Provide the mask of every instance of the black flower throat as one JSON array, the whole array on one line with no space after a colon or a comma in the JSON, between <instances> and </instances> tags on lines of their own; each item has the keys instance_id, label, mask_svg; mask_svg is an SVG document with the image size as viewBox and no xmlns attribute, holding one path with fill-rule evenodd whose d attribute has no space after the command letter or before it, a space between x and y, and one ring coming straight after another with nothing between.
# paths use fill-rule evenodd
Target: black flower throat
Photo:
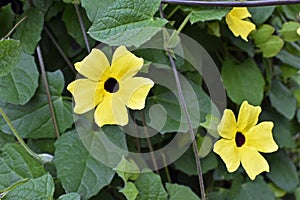
<instances>
[{"instance_id":1,"label":"black flower throat","mask_svg":"<svg viewBox=\"0 0 300 200\"><path fill-rule=\"evenodd\" d=\"M104 88L107 92L112 93L114 93L118 91L119 89L119 85L118 81L114 78L110 78L106 80L104 84Z\"/></svg>"},{"instance_id":2,"label":"black flower throat","mask_svg":"<svg viewBox=\"0 0 300 200\"><path fill-rule=\"evenodd\" d=\"M240 147L244 145L245 141L245 137L242 133L238 132L237 131L235 138L235 140L237 147Z\"/></svg>"}]
</instances>

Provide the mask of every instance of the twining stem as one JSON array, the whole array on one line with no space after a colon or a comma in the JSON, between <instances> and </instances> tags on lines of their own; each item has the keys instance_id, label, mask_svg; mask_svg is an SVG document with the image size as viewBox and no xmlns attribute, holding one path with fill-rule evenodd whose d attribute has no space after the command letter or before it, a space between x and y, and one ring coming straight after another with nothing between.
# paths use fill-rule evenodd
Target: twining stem
<instances>
[{"instance_id":1,"label":"twining stem","mask_svg":"<svg viewBox=\"0 0 300 200\"><path fill-rule=\"evenodd\" d=\"M41 161L40 157L28 147L21 136L17 131L12 124L10 120L6 114L0 106L0 113L5 121L6 121L7 124L11 130L13 134L14 134L18 141L21 145L29 154L30 155L39 161Z\"/></svg>"},{"instance_id":2,"label":"twining stem","mask_svg":"<svg viewBox=\"0 0 300 200\"><path fill-rule=\"evenodd\" d=\"M168 14L167 19L168 19L172 16L173 16L174 13L175 15L176 11L181 7L178 5Z\"/></svg>"},{"instance_id":3,"label":"twining stem","mask_svg":"<svg viewBox=\"0 0 300 200\"><path fill-rule=\"evenodd\" d=\"M165 167L164 167L168 182L171 183L172 183L172 181L168 167L165 154L163 153L162 152L162 156L164 164Z\"/></svg>"},{"instance_id":4,"label":"twining stem","mask_svg":"<svg viewBox=\"0 0 300 200\"><path fill-rule=\"evenodd\" d=\"M64 52L59 45L51 33L49 29L45 26L44 29L46 33L58 51L64 60L67 64L70 69L71 69L74 74L76 74L76 72L73 65L65 54Z\"/></svg>"},{"instance_id":5,"label":"twining stem","mask_svg":"<svg viewBox=\"0 0 300 200\"><path fill-rule=\"evenodd\" d=\"M280 5L299 4L300 4L300 0L264 0L244 1L208 1L190 0L161 0L162 3L173 4L185 5L198 6L211 6L230 7L256 7L265 6Z\"/></svg>"},{"instance_id":6,"label":"twining stem","mask_svg":"<svg viewBox=\"0 0 300 200\"><path fill-rule=\"evenodd\" d=\"M29 16L24 16L20 21L16 23L12 29L3 37L4 39L8 38L19 25Z\"/></svg>"},{"instance_id":7,"label":"twining stem","mask_svg":"<svg viewBox=\"0 0 300 200\"><path fill-rule=\"evenodd\" d=\"M160 173L158 171L158 166L156 160L151 142L149 138L149 135L147 127L145 121L144 113L142 113L140 114L142 122L142 123L144 130L144 131L146 138L147 142L150 152L152 160L154 167L154 171L155 169L156 173Z\"/></svg>"},{"instance_id":8,"label":"twining stem","mask_svg":"<svg viewBox=\"0 0 300 200\"><path fill-rule=\"evenodd\" d=\"M40 65L41 72L42 74L42 78L43 80L46 93L49 106L50 110L50 112L54 128L56 135L57 139L60 135L59 130L55 113L51 98L51 96L50 92L47 78L44 64L41 51L40 48L39 44L36 49L37 50L37 54Z\"/></svg>"},{"instance_id":9,"label":"twining stem","mask_svg":"<svg viewBox=\"0 0 300 200\"><path fill-rule=\"evenodd\" d=\"M90 54L91 49L90 51L90 47L87 36L85 29L85 28L81 15L78 5L79 4L74 4L74 5L76 12L79 22L83 36L86 46L87 49Z\"/></svg>"},{"instance_id":10,"label":"twining stem","mask_svg":"<svg viewBox=\"0 0 300 200\"><path fill-rule=\"evenodd\" d=\"M180 102L187 121L188 127L192 142L193 150L196 162L198 176L200 189L201 193L201 198L202 200L206 200L205 188L203 178L201 164L200 157L199 159L198 152L197 143L196 143L194 130L193 130L191 121L190 116L188 111L186 102L184 98L182 89L180 81L176 67L174 60L170 51L170 49L166 49L172 68L174 77L175 77L176 85L179 97L179 102Z\"/></svg>"},{"instance_id":11,"label":"twining stem","mask_svg":"<svg viewBox=\"0 0 300 200\"><path fill-rule=\"evenodd\" d=\"M191 15L191 13L189 13L181 24L177 30L178 33L180 33L183 29L189 20Z\"/></svg>"},{"instance_id":12,"label":"twining stem","mask_svg":"<svg viewBox=\"0 0 300 200\"><path fill-rule=\"evenodd\" d=\"M176 84L177 89L180 103L183 108L183 110L185 117L187 121L189 133L192 141L193 150L196 163L198 177L200 190L201 194L201 198L202 200L206 200L206 196L204 183L203 176L200 159L198 155L198 149L197 144L195 139L195 135L189 113L187 107L186 101L185 101L180 81L176 66L173 58L171 50L167 47L165 50L169 58L171 65ZM190 14L189 14L182 23L179 28L176 32L179 33L184 27L188 21L190 16ZM164 10L160 9L160 16L163 17L164 15L163 11ZM174 35L175 31L171 34ZM173 38L171 36L169 40Z\"/></svg>"}]
</instances>

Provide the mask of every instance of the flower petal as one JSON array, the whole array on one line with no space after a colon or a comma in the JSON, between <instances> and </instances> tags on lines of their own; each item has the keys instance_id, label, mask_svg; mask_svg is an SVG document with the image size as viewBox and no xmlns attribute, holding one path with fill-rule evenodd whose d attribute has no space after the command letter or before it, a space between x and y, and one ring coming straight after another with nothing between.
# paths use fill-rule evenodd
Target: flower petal
<instances>
[{"instance_id":1,"label":"flower petal","mask_svg":"<svg viewBox=\"0 0 300 200\"><path fill-rule=\"evenodd\" d=\"M92 109L103 100L104 91L101 91L101 85L97 82L87 79L79 79L70 83L67 88L72 94L74 98L75 102L74 112L78 114L81 114L86 112Z\"/></svg>"},{"instance_id":2,"label":"flower petal","mask_svg":"<svg viewBox=\"0 0 300 200\"><path fill-rule=\"evenodd\" d=\"M111 72L113 76L114 77L120 81L121 79L124 80L127 78L133 77L142 67L144 62L142 58L137 57L129 51L127 50L125 46L119 46L115 51L113 55L111 67Z\"/></svg>"},{"instance_id":3,"label":"flower petal","mask_svg":"<svg viewBox=\"0 0 300 200\"><path fill-rule=\"evenodd\" d=\"M245 134L246 140L246 145L254 148L261 152L268 153L270 153L278 150L278 147L273 138L272 134L273 122L262 122L252 128Z\"/></svg>"},{"instance_id":4,"label":"flower petal","mask_svg":"<svg viewBox=\"0 0 300 200\"><path fill-rule=\"evenodd\" d=\"M106 94L103 100L97 107L94 115L96 124L101 127L104 125L109 124L115 124L123 126L127 124L128 122L128 115L127 110L124 103L122 102L117 98L115 98L113 94L107 93Z\"/></svg>"},{"instance_id":5,"label":"flower petal","mask_svg":"<svg viewBox=\"0 0 300 200\"><path fill-rule=\"evenodd\" d=\"M121 101L127 106L132 109L139 109L137 110L144 109L146 96L148 95L150 89L153 87L154 83L153 81L147 78L137 77L133 78L132 78L125 80L126 81L120 83L120 91L116 94Z\"/></svg>"},{"instance_id":6,"label":"flower petal","mask_svg":"<svg viewBox=\"0 0 300 200\"><path fill-rule=\"evenodd\" d=\"M245 19L243 18L251 17L251 15L246 7L235 7L227 14L230 15L234 16L240 19Z\"/></svg>"},{"instance_id":7,"label":"flower petal","mask_svg":"<svg viewBox=\"0 0 300 200\"><path fill-rule=\"evenodd\" d=\"M251 180L254 180L257 175L264 171L269 172L269 166L267 162L262 155L253 148L249 147L248 148L245 144L244 146L240 148L240 156L242 165Z\"/></svg>"},{"instance_id":8,"label":"flower petal","mask_svg":"<svg viewBox=\"0 0 300 200\"><path fill-rule=\"evenodd\" d=\"M256 29L256 25L251 22L247 21L245 21L235 16L231 15L226 15L226 17L225 19L227 24L229 28L236 37L240 36L246 41L248 41L247 37L252 31Z\"/></svg>"},{"instance_id":9,"label":"flower petal","mask_svg":"<svg viewBox=\"0 0 300 200\"><path fill-rule=\"evenodd\" d=\"M254 106L250 105L247 101L244 101L241 106L239 112L237 124L238 132L240 132L244 133L249 131L249 129L253 127L257 124L259 115L261 111L261 107L259 106Z\"/></svg>"},{"instance_id":10,"label":"flower petal","mask_svg":"<svg viewBox=\"0 0 300 200\"><path fill-rule=\"evenodd\" d=\"M234 140L221 139L215 143L213 151L219 155L221 155L220 156L226 165L227 169L229 172L233 172L237 170L240 164L240 158L239 153Z\"/></svg>"},{"instance_id":11,"label":"flower petal","mask_svg":"<svg viewBox=\"0 0 300 200\"><path fill-rule=\"evenodd\" d=\"M224 138L228 139L232 139L234 138L237 131L237 125L234 113L230 110L229 109L225 109L221 120L220 123L217 128L219 135Z\"/></svg>"},{"instance_id":12,"label":"flower petal","mask_svg":"<svg viewBox=\"0 0 300 200\"><path fill-rule=\"evenodd\" d=\"M80 62L75 63L75 67L78 72L84 76L94 81L99 81L103 73L110 65L104 53L98 49L92 49L91 53L87 56Z\"/></svg>"}]
</instances>

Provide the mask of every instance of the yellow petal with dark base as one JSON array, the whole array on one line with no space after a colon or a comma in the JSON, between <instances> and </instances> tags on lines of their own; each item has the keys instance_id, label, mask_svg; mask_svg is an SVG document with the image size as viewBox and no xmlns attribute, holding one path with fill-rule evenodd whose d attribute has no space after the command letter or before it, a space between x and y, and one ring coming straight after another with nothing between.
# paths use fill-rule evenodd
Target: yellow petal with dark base
<instances>
[{"instance_id":1,"label":"yellow petal with dark base","mask_svg":"<svg viewBox=\"0 0 300 200\"><path fill-rule=\"evenodd\" d=\"M249 131L249 129L253 127L257 124L259 115L261 113L261 109L260 106L254 106L250 105L247 101L244 101L241 106L239 112L237 124L238 132L240 132L244 133L248 131Z\"/></svg>"},{"instance_id":2,"label":"yellow petal with dark base","mask_svg":"<svg viewBox=\"0 0 300 200\"><path fill-rule=\"evenodd\" d=\"M115 51L113 55L112 61L111 68L110 68L112 76L119 80L124 80L128 78L130 78L137 74L138 71L142 68L143 64L143 59L137 57L129 51L123 46L119 46Z\"/></svg>"},{"instance_id":3,"label":"yellow petal with dark base","mask_svg":"<svg viewBox=\"0 0 300 200\"><path fill-rule=\"evenodd\" d=\"M270 153L278 150L278 147L273 138L272 134L273 122L261 122L261 123L255 126L248 131L250 132L245 133L246 141L246 145L249 146L253 147L259 151L262 152L266 153Z\"/></svg>"},{"instance_id":4,"label":"yellow petal with dark base","mask_svg":"<svg viewBox=\"0 0 300 200\"><path fill-rule=\"evenodd\" d=\"M213 151L219 155L222 159L226 165L227 169L229 172L233 172L237 170L240 164L240 156L238 150L238 149L235 144L235 142L236 141L232 140L221 139L215 143Z\"/></svg>"},{"instance_id":5,"label":"yellow petal with dark base","mask_svg":"<svg viewBox=\"0 0 300 200\"><path fill-rule=\"evenodd\" d=\"M101 85L99 88L99 83L97 82L92 81L88 79L78 79L69 84L67 88L72 94L74 98L75 102L74 112L78 114L81 114L86 112L92 109L103 100L103 92L101 92Z\"/></svg>"},{"instance_id":6,"label":"yellow petal with dark base","mask_svg":"<svg viewBox=\"0 0 300 200\"><path fill-rule=\"evenodd\" d=\"M269 166L267 162L264 158L256 149L247 147L248 146L243 146L240 150L241 162L243 167L250 178L252 180L254 180L257 175L265 171L265 172L269 172Z\"/></svg>"},{"instance_id":7,"label":"yellow petal with dark base","mask_svg":"<svg viewBox=\"0 0 300 200\"><path fill-rule=\"evenodd\" d=\"M231 110L227 109L223 111L225 112L224 113L220 122L220 123L217 128L219 135L224 138L228 139L232 139L234 138L237 131L237 126L235 116L233 112Z\"/></svg>"},{"instance_id":8,"label":"yellow petal with dark base","mask_svg":"<svg viewBox=\"0 0 300 200\"><path fill-rule=\"evenodd\" d=\"M94 116L96 124L101 127L106 124L115 124L123 126L127 124L128 122L128 115L127 110L124 103L119 100L121 99L115 98L113 94L106 93L106 94L103 100L97 107Z\"/></svg>"},{"instance_id":9,"label":"yellow petal with dark base","mask_svg":"<svg viewBox=\"0 0 300 200\"><path fill-rule=\"evenodd\" d=\"M131 109L137 109L139 110L144 108L145 106L145 100L148 94L150 89L153 87L154 83L153 81L147 78L137 77L129 79L128 79L121 83L120 87L120 91L115 95L120 99Z\"/></svg>"},{"instance_id":10,"label":"yellow petal with dark base","mask_svg":"<svg viewBox=\"0 0 300 200\"><path fill-rule=\"evenodd\" d=\"M103 73L110 65L104 53L98 49L92 49L91 53L80 62L75 63L75 67L78 72L82 75L94 81L99 81Z\"/></svg>"}]
</instances>

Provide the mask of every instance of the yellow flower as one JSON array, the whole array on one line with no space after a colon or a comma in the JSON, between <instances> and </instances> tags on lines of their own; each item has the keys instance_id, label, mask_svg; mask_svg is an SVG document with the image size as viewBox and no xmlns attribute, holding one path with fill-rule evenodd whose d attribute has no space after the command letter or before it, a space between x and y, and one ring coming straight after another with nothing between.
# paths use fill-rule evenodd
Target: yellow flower
<instances>
[{"instance_id":1,"label":"yellow flower","mask_svg":"<svg viewBox=\"0 0 300 200\"><path fill-rule=\"evenodd\" d=\"M248 21L242 20L248 17L251 17L251 15L246 7L234 7L226 16L226 22L229 28L236 37L240 36L246 41L248 41L247 37L250 33L252 31L256 29L256 25Z\"/></svg>"},{"instance_id":2,"label":"yellow flower","mask_svg":"<svg viewBox=\"0 0 300 200\"><path fill-rule=\"evenodd\" d=\"M297 33L300 37L300 26L297 30Z\"/></svg>"},{"instance_id":3,"label":"yellow flower","mask_svg":"<svg viewBox=\"0 0 300 200\"><path fill-rule=\"evenodd\" d=\"M70 83L67 88L72 94L74 97L75 103L74 112L78 114L82 114L96 107L94 115L96 124L101 127L106 124L111 124L126 125L128 122L128 115L126 106L131 109L143 109L145 105L145 100L149 90L153 87L154 83L153 81L147 78L139 77L134 77L142 67L143 63L143 59L137 57L126 49L124 46L120 46L114 52L111 65L103 52L97 49L93 49L91 53L80 62L75 63L75 67L78 72L86 78L81 78Z\"/></svg>"},{"instance_id":4,"label":"yellow flower","mask_svg":"<svg viewBox=\"0 0 300 200\"><path fill-rule=\"evenodd\" d=\"M254 180L257 175L264 171L269 172L269 166L267 162L259 152L268 153L276 151L279 148L273 139L272 134L273 122L262 122L257 124L259 115L262 109L258 106L253 106L244 101L241 106L237 122L233 112L228 109L225 110L220 123L218 126L218 133L223 138L216 142L213 149L222 159L225 163L228 171L232 172L236 171L241 163L251 180Z\"/></svg>"}]
</instances>

